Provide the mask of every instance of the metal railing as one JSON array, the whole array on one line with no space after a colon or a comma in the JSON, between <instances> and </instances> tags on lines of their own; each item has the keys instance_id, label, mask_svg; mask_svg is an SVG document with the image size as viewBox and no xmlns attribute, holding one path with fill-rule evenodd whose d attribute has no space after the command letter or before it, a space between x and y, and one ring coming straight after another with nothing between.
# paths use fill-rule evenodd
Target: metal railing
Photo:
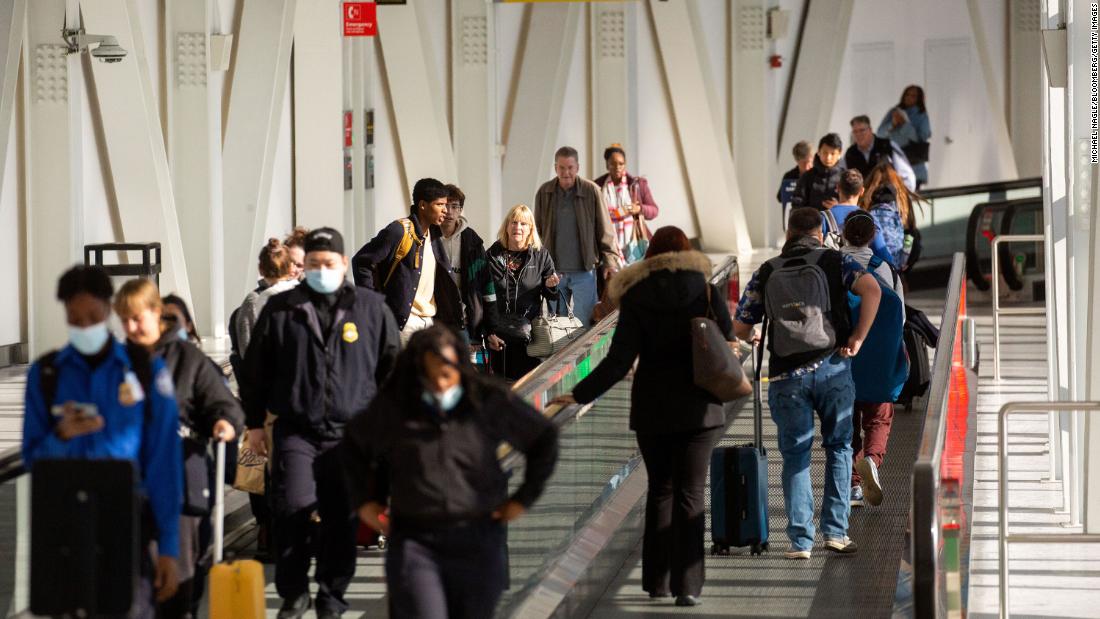
<instances>
[{"instance_id":1,"label":"metal railing","mask_svg":"<svg viewBox=\"0 0 1100 619\"><path fill-rule=\"evenodd\" d=\"M998 452L999 516L998 535L999 557L999 584L1000 618L1007 618L1009 613L1009 561L1008 552L1010 543L1100 543L1100 534L1008 534L1008 500L1009 496L1008 477L1007 419L1010 414L1023 413L1033 413L1077 412L1092 413L1100 412L1100 402L1012 402L1004 405L998 413Z\"/></svg>"},{"instance_id":2,"label":"metal railing","mask_svg":"<svg viewBox=\"0 0 1100 619\"><path fill-rule=\"evenodd\" d=\"M967 360L976 359L972 338L966 337L974 330L966 310L965 255L960 252L954 254L932 370L925 421L916 461L913 468L911 504L911 562L913 569L913 598L915 617L939 617L946 606L962 606L958 584L959 558L958 548L968 534L961 511L966 487L962 478L962 463L966 424L957 423L959 415L968 415L970 405ZM952 552L944 553L944 541L951 543ZM948 442L953 446L948 454Z\"/></svg>"},{"instance_id":3,"label":"metal railing","mask_svg":"<svg viewBox=\"0 0 1100 619\"><path fill-rule=\"evenodd\" d=\"M1001 235L994 238L991 245L992 257L992 307L994 350L994 380L1001 381L1000 360L1001 356L1000 335L1000 318L1001 314L1010 315L1044 315L1048 312L1045 307L1000 307L1000 287L1001 273L998 249L1001 243L1012 242L1031 242L1044 243L1045 237L1041 234L1021 234L1017 235Z\"/></svg>"}]
</instances>

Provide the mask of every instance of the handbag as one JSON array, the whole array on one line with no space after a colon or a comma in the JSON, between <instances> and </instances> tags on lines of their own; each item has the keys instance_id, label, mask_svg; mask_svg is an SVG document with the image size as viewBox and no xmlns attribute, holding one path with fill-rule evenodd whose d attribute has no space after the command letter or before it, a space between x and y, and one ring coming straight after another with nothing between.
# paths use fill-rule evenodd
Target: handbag
<instances>
[{"instance_id":1,"label":"handbag","mask_svg":"<svg viewBox=\"0 0 1100 619\"><path fill-rule=\"evenodd\" d=\"M744 395L743 385L744 375L740 360L734 354L715 320L711 303L711 288L708 283L706 290L707 304L707 315L691 318L693 380L694 384L703 389L721 402L730 402Z\"/></svg>"},{"instance_id":2,"label":"handbag","mask_svg":"<svg viewBox=\"0 0 1100 619\"><path fill-rule=\"evenodd\" d=\"M506 339L517 340L525 343L530 341L532 336L532 323L523 315L507 313L499 316L495 328L495 333L500 337Z\"/></svg>"},{"instance_id":3,"label":"handbag","mask_svg":"<svg viewBox=\"0 0 1100 619\"><path fill-rule=\"evenodd\" d=\"M267 458L254 451L245 444L240 447L237 464L237 472L233 487L238 490L257 495L263 495L265 491L264 476L267 462Z\"/></svg>"},{"instance_id":4,"label":"handbag","mask_svg":"<svg viewBox=\"0 0 1100 619\"><path fill-rule=\"evenodd\" d=\"M924 163L926 163L929 159L930 142L926 141L918 141L916 142L911 142L902 147L902 150L909 162L914 165Z\"/></svg>"},{"instance_id":5,"label":"handbag","mask_svg":"<svg viewBox=\"0 0 1100 619\"><path fill-rule=\"evenodd\" d=\"M571 295L567 302L568 312L567 316L550 315L547 299L542 300L542 311L540 315L531 321L531 339L527 346L527 354L532 357L541 358L549 357L563 348L568 341L570 335L584 328L583 323L573 315L573 303Z\"/></svg>"},{"instance_id":6,"label":"handbag","mask_svg":"<svg viewBox=\"0 0 1100 619\"><path fill-rule=\"evenodd\" d=\"M632 237L623 249L623 253L626 264L630 264L640 261L644 258L649 246L651 236L646 225L644 216L640 214L634 216L634 224L632 227Z\"/></svg>"},{"instance_id":7,"label":"handbag","mask_svg":"<svg viewBox=\"0 0 1100 619\"><path fill-rule=\"evenodd\" d=\"M210 492L212 477L208 458L207 443L194 437L183 438L182 444L184 472L183 476L184 486L182 510L183 514L193 516L204 516L210 513L211 504L211 496Z\"/></svg>"}]
</instances>

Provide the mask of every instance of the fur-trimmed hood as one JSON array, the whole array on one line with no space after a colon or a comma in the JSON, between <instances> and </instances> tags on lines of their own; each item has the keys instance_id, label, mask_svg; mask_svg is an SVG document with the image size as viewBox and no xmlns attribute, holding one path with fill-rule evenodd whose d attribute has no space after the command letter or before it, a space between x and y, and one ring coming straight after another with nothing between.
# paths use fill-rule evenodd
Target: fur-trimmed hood
<instances>
[{"instance_id":1,"label":"fur-trimmed hood","mask_svg":"<svg viewBox=\"0 0 1100 619\"><path fill-rule=\"evenodd\" d=\"M690 272L703 274L703 284L709 281L712 271L711 261L701 252L691 250L687 251L664 253L641 261L631 265L618 272L609 282L607 291L609 301L617 306L625 294L630 290L649 280L651 275L661 272L674 276L680 272ZM685 298L680 293L690 293L692 290L681 290L671 298L661 300L664 302L672 301L675 306L693 301L695 295ZM679 287L692 289L697 286L687 284ZM698 293L704 290L699 288Z\"/></svg>"}]
</instances>

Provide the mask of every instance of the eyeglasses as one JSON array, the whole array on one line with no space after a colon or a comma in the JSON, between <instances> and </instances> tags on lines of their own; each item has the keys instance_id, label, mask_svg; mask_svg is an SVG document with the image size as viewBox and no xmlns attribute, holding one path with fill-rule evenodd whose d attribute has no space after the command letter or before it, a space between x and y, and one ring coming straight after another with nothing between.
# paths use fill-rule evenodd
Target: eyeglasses
<instances>
[{"instance_id":1,"label":"eyeglasses","mask_svg":"<svg viewBox=\"0 0 1100 619\"><path fill-rule=\"evenodd\" d=\"M445 206L449 209L462 209L463 207L464 206L460 203L456 202L448 202Z\"/></svg>"}]
</instances>

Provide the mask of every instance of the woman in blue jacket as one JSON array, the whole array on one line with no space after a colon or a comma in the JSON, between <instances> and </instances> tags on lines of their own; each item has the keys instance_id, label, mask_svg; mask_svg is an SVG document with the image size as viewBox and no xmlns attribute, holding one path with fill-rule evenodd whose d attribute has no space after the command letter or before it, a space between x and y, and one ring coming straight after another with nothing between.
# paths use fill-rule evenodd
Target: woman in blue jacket
<instances>
[{"instance_id":1,"label":"woman in blue jacket","mask_svg":"<svg viewBox=\"0 0 1100 619\"><path fill-rule=\"evenodd\" d=\"M172 381L163 361L139 347L127 346L113 339L107 325L111 310L112 284L107 274L99 267L75 266L64 274L58 283L57 298L65 304L69 336L69 345L41 357L29 370L26 388L22 449L23 461L33 477L35 461L46 459L116 459L133 461L141 473L141 490L148 503L156 527L157 558L152 566L143 561L141 585L132 617L153 617L153 598L161 602L173 596L178 586L179 516L181 507L182 463L177 406ZM150 539L153 532L143 530L143 539Z\"/></svg>"},{"instance_id":2,"label":"woman in blue jacket","mask_svg":"<svg viewBox=\"0 0 1100 619\"><path fill-rule=\"evenodd\" d=\"M912 167L917 180L916 190L929 181L927 168L928 154L927 144L931 135L929 119L925 103L924 90L918 85L909 85L903 91L899 104L887 112L877 129L877 136L888 137L902 149Z\"/></svg>"}]
</instances>

